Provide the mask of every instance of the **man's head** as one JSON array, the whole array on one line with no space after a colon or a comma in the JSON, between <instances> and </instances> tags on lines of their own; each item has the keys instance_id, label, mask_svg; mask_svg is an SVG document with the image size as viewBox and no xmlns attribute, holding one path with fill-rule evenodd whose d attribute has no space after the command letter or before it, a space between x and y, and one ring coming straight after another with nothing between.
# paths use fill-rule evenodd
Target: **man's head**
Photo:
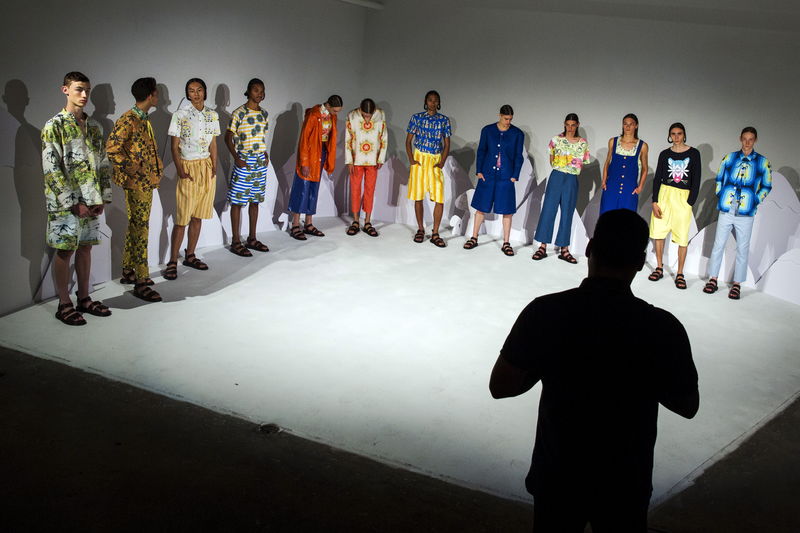
<instances>
[{"instance_id":1,"label":"man's head","mask_svg":"<svg viewBox=\"0 0 800 533\"><path fill-rule=\"evenodd\" d=\"M589 263L589 277L611 277L631 281L637 272L643 268L645 260L645 249L649 240L649 230L647 224L636 212L624 209L619 209L606 212L599 218L592 238L587 246L586 253Z\"/></svg>"},{"instance_id":2,"label":"man's head","mask_svg":"<svg viewBox=\"0 0 800 533\"><path fill-rule=\"evenodd\" d=\"M158 94L156 80L151 77L137 79L131 86L131 92L134 97L137 104L144 102L150 98L151 107L156 105L158 101Z\"/></svg>"},{"instance_id":3,"label":"man's head","mask_svg":"<svg viewBox=\"0 0 800 533\"><path fill-rule=\"evenodd\" d=\"M67 102L67 106L82 109L88 101L91 88L89 78L85 75L76 71L67 73L64 77L63 84L61 90L66 96Z\"/></svg>"},{"instance_id":4,"label":"man's head","mask_svg":"<svg viewBox=\"0 0 800 533\"><path fill-rule=\"evenodd\" d=\"M751 126L748 126L743 129L740 135L740 139L742 147L742 151L746 154L751 153L757 140L757 129Z\"/></svg>"}]
</instances>

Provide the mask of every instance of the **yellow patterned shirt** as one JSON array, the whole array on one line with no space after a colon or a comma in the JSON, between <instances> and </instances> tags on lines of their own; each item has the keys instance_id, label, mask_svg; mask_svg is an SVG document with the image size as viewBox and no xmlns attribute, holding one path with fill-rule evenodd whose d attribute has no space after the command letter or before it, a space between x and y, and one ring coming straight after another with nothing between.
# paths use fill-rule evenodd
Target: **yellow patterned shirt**
<instances>
[{"instance_id":1,"label":"yellow patterned shirt","mask_svg":"<svg viewBox=\"0 0 800 533\"><path fill-rule=\"evenodd\" d=\"M147 114L135 107L126 112L117 120L111 133L106 143L106 151L113 166L113 179L116 184L126 189L139 190L148 190L158 187L163 173L163 164L158 156L155 138Z\"/></svg>"},{"instance_id":2,"label":"yellow patterned shirt","mask_svg":"<svg viewBox=\"0 0 800 533\"><path fill-rule=\"evenodd\" d=\"M574 143L567 140L565 136L562 134L552 138L548 146L549 152L553 157L552 168L565 173L579 175L583 165L589 162L590 158L588 143L585 138L580 138Z\"/></svg>"},{"instance_id":3,"label":"yellow patterned shirt","mask_svg":"<svg viewBox=\"0 0 800 533\"><path fill-rule=\"evenodd\" d=\"M235 109L231 115L231 122L227 130L232 132L234 137L234 145L237 153L246 156L259 155L267 153L268 112L259 107L257 110L249 109L246 104Z\"/></svg>"}]
</instances>

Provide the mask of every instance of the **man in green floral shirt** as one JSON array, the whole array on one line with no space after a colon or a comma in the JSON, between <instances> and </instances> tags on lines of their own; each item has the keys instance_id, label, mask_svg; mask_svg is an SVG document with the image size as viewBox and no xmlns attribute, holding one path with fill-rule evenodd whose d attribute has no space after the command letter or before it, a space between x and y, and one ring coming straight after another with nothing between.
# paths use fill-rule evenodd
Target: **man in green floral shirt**
<instances>
[{"instance_id":1,"label":"man in green floral shirt","mask_svg":"<svg viewBox=\"0 0 800 533\"><path fill-rule=\"evenodd\" d=\"M103 134L101 126L84 112L84 107L88 100L91 87L88 77L79 72L70 72L65 77L61 90L66 96L66 107L47 122L41 132L45 198L48 215L47 244L56 250L53 265L55 284L60 303L55 317L69 325L84 325L86 322L81 313L87 313L97 316L110 316L111 310L99 301L93 301L89 295L89 285L91 262L91 246L99 243L99 216L103 212L104 204L111 202L111 171L103 146ZM78 280L78 308L73 307L69 293L70 272L69 265L74 252L76 273Z\"/></svg>"}]
</instances>

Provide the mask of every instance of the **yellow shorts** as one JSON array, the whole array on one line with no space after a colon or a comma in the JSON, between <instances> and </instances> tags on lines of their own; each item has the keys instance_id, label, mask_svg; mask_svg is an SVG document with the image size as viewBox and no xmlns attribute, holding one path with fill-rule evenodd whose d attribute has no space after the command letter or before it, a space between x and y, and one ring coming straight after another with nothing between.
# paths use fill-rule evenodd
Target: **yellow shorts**
<instances>
[{"instance_id":1,"label":"yellow shorts","mask_svg":"<svg viewBox=\"0 0 800 533\"><path fill-rule=\"evenodd\" d=\"M414 149L414 159L421 163L418 165L411 165L408 187L408 198L415 201L423 200L427 191L432 202L439 203L444 203L444 179L442 169L434 166L440 162L441 154L430 154Z\"/></svg>"},{"instance_id":2,"label":"yellow shorts","mask_svg":"<svg viewBox=\"0 0 800 533\"><path fill-rule=\"evenodd\" d=\"M665 239L668 233L672 233L672 242L684 247L688 245L689 233L692 217L692 207L687 202L690 191L677 188L662 184L659 190L658 203L663 217L659 219L651 214L650 231L650 237L654 239Z\"/></svg>"},{"instance_id":3,"label":"yellow shorts","mask_svg":"<svg viewBox=\"0 0 800 533\"><path fill-rule=\"evenodd\" d=\"M191 218L206 219L212 218L213 203L216 186L216 179L210 158L194 160L181 160L184 171L190 175L192 179L178 179L176 194L177 213L175 225L185 226L190 222Z\"/></svg>"}]
</instances>

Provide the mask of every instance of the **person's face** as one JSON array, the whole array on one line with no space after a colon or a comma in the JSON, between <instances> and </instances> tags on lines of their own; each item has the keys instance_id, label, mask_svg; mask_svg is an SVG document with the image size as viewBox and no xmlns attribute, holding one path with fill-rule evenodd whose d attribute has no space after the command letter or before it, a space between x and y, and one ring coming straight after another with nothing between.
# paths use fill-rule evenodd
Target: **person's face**
<instances>
[{"instance_id":1,"label":"person's face","mask_svg":"<svg viewBox=\"0 0 800 533\"><path fill-rule=\"evenodd\" d=\"M66 95L68 103L75 107L83 108L88 101L91 89L91 85L87 82L73 81L67 86L62 86L62 92Z\"/></svg>"},{"instance_id":2,"label":"person's face","mask_svg":"<svg viewBox=\"0 0 800 533\"><path fill-rule=\"evenodd\" d=\"M572 120L568 120L564 122L564 125L567 136L577 136L577 133L579 125L578 121Z\"/></svg>"},{"instance_id":3,"label":"person's face","mask_svg":"<svg viewBox=\"0 0 800 533\"><path fill-rule=\"evenodd\" d=\"M153 107L157 106L159 99L159 94L157 89L153 91L149 98L150 100L150 106Z\"/></svg>"},{"instance_id":4,"label":"person's face","mask_svg":"<svg viewBox=\"0 0 800 533\"><path fill-rule=\"evenodd\" d=\"M205 99L205 92L202 85L198 82L193 82L188 85L187 91L187 95L190 102L196 106L198 105L202 106Z\"/></svg>"},{"instance_id":5,"label":"person's face","mask_svg":"<svg viewBox=\"0 0 800 533\"><path fill-rule=\"evenodd\" d=\"M742 147L742 151L747 152L752 151L757 139L755 135L751 132L747 132L742 134L740 138L741 143Z\"/></svg>"},{"instance_id":6,"label":"person's face","mask_svg":"<svg viewBox=\"0 0 800 533\"><path fill-rule=\"evenodd\" d=\"M438 96L434 94L431 94L426 97L426 110L431 111L437 111L440 102Z\"/></svg>"},{"instance_id":7,"label":"person's face","mask_svg":"<svg viewBox=\"0 0 800 533\"><path fill-rule=\"evenodd\" d=\"M510 127L513 117L513 115L499 115L499 125L504 128L506 128Z\"/></svg>"},{"instance_id":8,"label":"person's face","mask_svg":"<svg viewBox=\"0 0 800 533\"><path fill-rule=\"evenodd\" d=\"M685 142L685 135L684 131L680 128L675 127L670 130L669 135L670 141L674 144L682 143Z\"/></svg>"},{"instance_id":9,"label":"person's face","mask_svg":"<svg viewBox=\"0 0 800 533\"><path fill-rule=\"evenodd\" d=\"M264 100L265 96L265 90L264 86L259 84L253 85L248 93L248 98L255 103L259 103Z\"/></svg>"},{"instance_id":10,"label":"person's face","mask_svg":"<svg viewBox=\"0 0 800 533\"><path fill-rule=\"evenodd\" d=\"M366 122L370 122L372 117L372 113L365 113L365 112L360 110L361 115L364 121Z\"/></svg>"},{"instance_id":11,"label":"person's face","mask_svg":"<svg viewBox=\"0 0 800 533\"><path fill-rule=\"evenodd\" d=\"M624 119L622 124L623 128L623 131L625 134L634 135L635 132L638 125L636 121L631 118Z\"/></svg>"},{"instance_id":12,"label":"person's face","mask_svg":"<svg viewBox=\"0 0 800 533\"><path fill-rule=\"evenodd\" d=\"M329 107L329 112L335 115L337 115L342 109L341 105L337 107Z\"/></svg>"}]
</instances>

